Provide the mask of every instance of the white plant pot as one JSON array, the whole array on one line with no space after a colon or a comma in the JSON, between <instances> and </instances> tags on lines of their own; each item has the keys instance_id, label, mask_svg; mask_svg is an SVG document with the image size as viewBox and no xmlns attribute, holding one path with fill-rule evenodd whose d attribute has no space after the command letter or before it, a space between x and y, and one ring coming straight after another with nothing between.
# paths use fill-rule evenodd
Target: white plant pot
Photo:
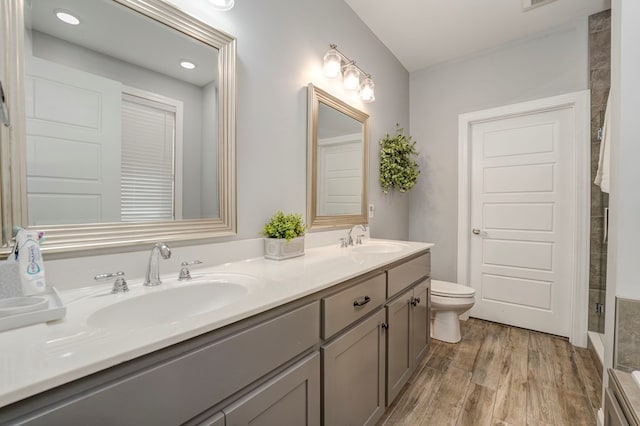
<instances>
[{"instance_id":1,"label":"white plant pot","mask_svg":"<svg viewBox=\"0 0 640 426\"><path fill-rule=\"evenodd\" d=\"M264 257L268 259L279 260L283 260L304 255L304 235L287 241L286 239L266 238L264 239L265 243Z\"/></svg>"}]
</instances>

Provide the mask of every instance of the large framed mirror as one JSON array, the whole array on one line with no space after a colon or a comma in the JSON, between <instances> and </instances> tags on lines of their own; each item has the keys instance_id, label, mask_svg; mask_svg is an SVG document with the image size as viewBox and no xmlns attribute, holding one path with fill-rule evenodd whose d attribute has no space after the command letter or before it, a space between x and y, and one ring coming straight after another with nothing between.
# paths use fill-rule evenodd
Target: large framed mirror
<instances>
[{"instance_id":1,"label":"large framed mirror","mask_svg":"<svg viewBox=\"0 0 640 426\"><path fill-rule=\"evenodd\" d=\"M307 220L309 228L344 227L367 223L368 142L368 115L309 83L308 88L308 103Z\"/></svg>"},{"instance_id":2,"label":"large framed mirror","mask_svg":"<svg viewBox=\"0 0 640 426\"><path fill-rule=\"evenodd\" d=\"M0 73L6 91L11 125L0 130L2 194L1 199L3 250L8 251L13 226L31 227L45 232L44 251L65 251L139 244L150 241L210 238L236 234L235 140L236 136L236 38L209 26L161 0L5 0L0 5L5 48Z\"/></svg>"}]
</instances>

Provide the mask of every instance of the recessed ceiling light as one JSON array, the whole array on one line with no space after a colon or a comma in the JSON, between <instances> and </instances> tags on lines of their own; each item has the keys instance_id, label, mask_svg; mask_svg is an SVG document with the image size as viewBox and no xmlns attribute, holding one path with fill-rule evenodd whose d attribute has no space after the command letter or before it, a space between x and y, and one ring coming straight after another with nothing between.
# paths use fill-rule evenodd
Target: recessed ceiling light
<instances>
[{"instance_id":1,"label":"recessed ceiling light","mask_svg":"<svg viewBox=\"0 0 640 426\"><path fill-rule=\"evenodd\" d=\"M234 0L209 0L209 2L214 8L215 9L221 11L226 11L232 9L234 6Z\"/></svg>"},{"instance_id":2,"label":"recessed ceiling light","mask_svg":"<svg viewBox=\"0 0 640 426\"><path fill-rule=\"evenodd\" d=\"M60 10L56 10L55 13L57 18L66 23L72 25L78 25L80 24L80 20L75 16L66 11Z\"/></svg>"},{"instance_id":3,"label":"recessed ceiling light","mask_svg":"<svg viewBox=\"0 0 640 426\"><path fill-rule=\"evenodd\" d=\"M180 63L181 67L182 67L189 70L196 68L196 65L190 61L182 60Z\"/></svg>"}]
</instances>

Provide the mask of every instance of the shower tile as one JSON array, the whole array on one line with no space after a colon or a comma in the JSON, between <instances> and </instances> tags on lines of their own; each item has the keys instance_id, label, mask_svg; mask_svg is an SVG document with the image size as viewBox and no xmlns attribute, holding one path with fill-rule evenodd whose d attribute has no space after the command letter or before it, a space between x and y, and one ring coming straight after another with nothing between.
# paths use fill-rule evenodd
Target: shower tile
<instances>
[{"instance_id":1,"label":"shower tile","mask_svg":"<svg viewBox=\"0 0 640 426\"><path fill-rule=\"evenodd\" d=\"M640 369L640 300L616 298L616 326L615 361L616 367L627 371Z\"/></svg>"},{"instance_id":2,"label":"shower tile","mask_svg":"<svg viewBox=\"0 0 640 426\"><path fill-rule=\"evenodd\" d=\"M590 289L599 290L604 290L606 286L605 285L605 280L606 276L602 273L606 270L606 260L603 261L604 255L600 253L596 253L592 252L590 259L589 287Z\"/></svg>"},{"instance_id":3,"label":"shower tile","mask_svg":"<svg viewBox=\"0 0 640 426\"><path fill-rule=\"evenodd\" d=\"M591 216L591 222L590 245L592 252L598 253L602 252L603 241L604 235L604 216Z\"/></svg>"},{"instance_id":4,"label":"shower tile","mask_svg":"<svg viewBox=\"0 0 640 426\"><path fill-rule=\"evenodd\" d=\"M610 31L611 15L611 9L589 16L589 32L592 33L603 31Z\"/></svg>"},{"instance_id":5,"label":"shower tile","mask_svg":"<svg viewBox=\"0 0 640 426\"><path fill-rule=\"evenodd\" d=\"M590 34L589 41L589 66L591 70L596 69L606 68L610 67L611 31L606 30Z\"/></svg>"}]
</instances>

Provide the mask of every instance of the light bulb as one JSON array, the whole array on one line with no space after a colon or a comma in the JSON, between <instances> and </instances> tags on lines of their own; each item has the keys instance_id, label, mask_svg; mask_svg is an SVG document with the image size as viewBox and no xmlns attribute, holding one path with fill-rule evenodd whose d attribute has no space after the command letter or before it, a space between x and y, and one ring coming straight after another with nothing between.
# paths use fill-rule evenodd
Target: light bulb
<instances>
[{"instance_id":1,"label":"light bulb","mask_svg":"<svg viewBox=\"0 0 640 426\"><path fill-rule=\"evenodd\" d=\"M345 68L343 75L343 85L346 90L355 90L359 88L359 81L360 73L357 67L353 64L348 64Z\"/></svg>"},{"instance_id":2,"label":"light bulb","mask_svg":"<svg viewBox=\"0 0 640 426\"><path fill-rule=\"evenodd\" d=\"M325 54L324 59L324 64L323 69L324 75L328 78L336 78L340 74L341 66L341 58L335 49L331 49Z\"/></svg>"},{"instance_id":3,"label":"light bulb","mask_svg":"<svg viewBox=\"0 0 640 426\"><path fill-rule=\"evenodd\" d=\"M375 98L374 89L375 86L372 79L368 77L364 79L364 80L361 86L360 91L361 100L366 103L374 102Z\"/></svg>"}]
</instances>

